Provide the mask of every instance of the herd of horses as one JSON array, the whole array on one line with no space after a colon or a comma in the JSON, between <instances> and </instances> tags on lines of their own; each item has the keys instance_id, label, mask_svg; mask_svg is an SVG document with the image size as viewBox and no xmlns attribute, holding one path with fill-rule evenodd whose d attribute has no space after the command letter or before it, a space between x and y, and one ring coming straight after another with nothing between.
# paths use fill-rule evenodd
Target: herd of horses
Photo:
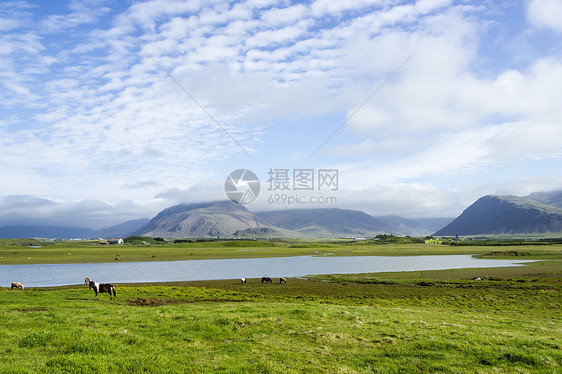
<instances>
[{"instance_id":1,"label":"herd of horses","mask_svg":"<svg viewBox=\"0 0 562 374\"><path fill-rule=\"evenodd\" d=\"M93 289L95 293L95 298L97 299L99 293L108 293L110 297L110 300L112 300L112 296L116 296L115 286L108 284L100 283L92 281L89 277L85 278L85 282L89 287L90 290ZM19 282L12 282L11 289L19 289L23 290L25 286Z\"/></svg>"},{"instance_id":2,"label":"herd of horses","mask_svg":"<svg viewBox=\"0 0 562 374\"><path fill-rule=\"evenodd\" d=\"M85 284L89 285L89 289L91 290L93 289L95 293L95 298L97 299L99 293L108 293L111 301L116 295L115 287L113 285L105 283L99 283L92 280L87 276L85 279ZM12 282L11 289L24 289L24 286L19 282ZM273 283L272 278L265 276L261 278L261 283ZM286 284L287 282L286 277L280 277L279 282L281 284ZM241 278L241 283L246 285L246 278Z\"/></svg>"},{"instance_id":3,"label":"herd of horses","mask_svg":"<svg viewBox=\"0 0 562 374\"><path fill-rule=\"evenodd\" d=\"M269 277L265 276L261 278L261 283L272 283L272 279ZM284 277L280 277L279 282L281 284L286 284L287 282L286 278ZM242 278L242 283L246 283L246 279L244 278Z\"/></svg>"}]
</instances>

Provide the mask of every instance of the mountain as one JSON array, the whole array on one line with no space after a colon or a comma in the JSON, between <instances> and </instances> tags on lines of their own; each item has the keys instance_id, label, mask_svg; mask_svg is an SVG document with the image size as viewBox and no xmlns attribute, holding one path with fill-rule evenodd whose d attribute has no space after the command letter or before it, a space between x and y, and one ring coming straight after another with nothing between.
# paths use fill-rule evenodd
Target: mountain
<instances>
[{"instance_id":1,"label":"mountain","mask_svg":"<svg viewBox=\"0 0 562 374\"><path fill-rule=\"evenodd\" d=\"M141 218L143 219L130 220L117 225L97 230L92 230L87 237L90 238L120 238L129 236L136 231L145 225L150 221L148 218Z\"/></svg>"},{"instance_id":2,"label":"mountain","mask_svg":"<svg viewBox=\"0 0 562 374\"><path fill-rule=\"evenodd\" d=\"M479 199L465 210L462 214L442 229L433 234L437 236L466 235L527 234L532 233L562 232L562 208L544 204L525 198L514 196L487 195ZM545 198L545 195L535 194L534 198ZM552 198L557 199L553 194Z\"/></svg>"},{"instance_id":3,"label":"mountain","mask_svg":"<svg viewBox=\"0 0 562 374\"><path fill-rule=\"evenodd\" d=\"M334 208L268 211L252 213L243 206L229 201L199 204L181 204L163 210L147 224L132 235L172 238L199 237L236 237L253 238L276 237L324 237L371 237L382 233L400 235L427 235L453 220L451 219L430 219L410 220L394 216L376 218L361 211Z\"/></svg>"},{"instance_id":4,"label":"mountain","mask_svg":"<svg viewBox=\"0 0 562 374\"><path fill-rule=\"evenodd\" d=\"M88 235L92 230L85 228L77 228L53 226L41 226L19 225L12 225L0 227L0 238L18 239L23 238L58 238L62 239L79 238L89 237Z\"/></svg>"},{"instance_id":5,"label":"mountain","mask_svg":"<svg viewBox=\"0 0 562 374\"><path fill-rule=\"evenodd\" d=\"M431 233L452 221L452 218L416 219L408 219L396 216L390 216L374 217L361 211L335 208L323 208L319 209L308 209L258 212L257 215L276 226L301 233L301 236L318 237L352 236L359 237L371 237L381 233L397 235L423 236Z\"/></svg>"},{"instance_id":6,"label":"mountain","mask_svg":"<svg viewBox=\"0 0 562 374\"><path fill-rule=\"evenodd\" d=\"M0 238L18 239L21 238L52 238L65 239L80 238L84 239L93 238L102 238L123 237L128 236L133 232L137 230L149 221L148 219L139 219L125 222L121 224L102 229L96 230L85 228L79 228L56 226L22 225L12 225L0 227Z\"/></svg>"},{"instance_id":7,"label":"mountain","mask_svg":"<svg viewBox=\"0 0 562 374\"><path fill-rule=\"evenodd\" d=\"M562 191L558 190L560 191L540 192L533 193L523 198L529 200L534 201L539 203L556 207L562 208Z\"/></svg>"},{"instance_id":8,"label":"mountain","mask_svg":"<svg viewBox=\"0 0 562 374\"><path fill-rule=\"evenodd\" d=\"M387 227L392 228L387 232L398 236L427 236L443 227L453 221L454 218L426 218L410 219L397 216L381 216L377 218L385 223Z\"/></svg>"},{"instance_id":9,"label":"mountain","mask_svg":"<svg viewBox=\"0 0 562 374\"><path fill-rule=\"evenodd\" d=\"M260 217L274 225L282 228L299 232L301 236L312 237L357 236L374 236L381 233L388 233L390 228L383 222L361 211L332 208L325 208L323 209L300 209L277 211L267 211L255 213Z\"/></svg>"},{"instance_id":10,"label":"mountain","mask_svg":"<svg viewBox=\"0 0 562 374\"><path fill-rule=\"evenodd\" d=\"M270 236L294 236L289 233L266 222L262 218L247 210L244 206L228 201L215 202L198 204L182 204L170 207L162 211L147 224L132 235L173 238L198 237L226 237L241 236L246 233L252 236L257 236L265 231Z\"/></svg>"}]
</instances>

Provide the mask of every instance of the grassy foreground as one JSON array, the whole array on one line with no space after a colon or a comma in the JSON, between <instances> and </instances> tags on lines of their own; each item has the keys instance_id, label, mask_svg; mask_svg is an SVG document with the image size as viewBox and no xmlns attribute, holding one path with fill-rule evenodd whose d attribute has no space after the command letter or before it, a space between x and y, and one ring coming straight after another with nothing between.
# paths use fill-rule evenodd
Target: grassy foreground
<instances>
[{"instance_id":1,"label":"grassy foreground","mask_svg":"<svg viewBox=\"0 0 562 374\"><path fill-rule=\"evenodd\" d=\"M117 298L111 301L106 293L97 300L87 286L20 290L0 289L0 373L374 373L554 373L562 371L562 269L558 260L525 267L480 270L470 269L445 271L321 276L308 279L289 279L287 285L275 284L263 285L254 279L243 286L236 281L218 281L152 285L121 285L117 287ZM471 280L478 275L483 280Z\"/></svg>"}]
</instances>

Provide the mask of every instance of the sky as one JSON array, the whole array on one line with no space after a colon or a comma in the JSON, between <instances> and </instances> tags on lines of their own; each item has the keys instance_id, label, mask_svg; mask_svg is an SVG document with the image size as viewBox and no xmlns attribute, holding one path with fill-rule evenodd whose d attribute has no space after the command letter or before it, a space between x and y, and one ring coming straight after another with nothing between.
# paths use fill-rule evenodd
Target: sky
<instances>
[{"instance_id":1,"label":"sky","mask_svg":"<svg viewBox=\"0 0 562 374\"><path fill-rule=\"evenodd\" d=\"M212 0L82 1L15 1L0 1L0 225L41 224L99 228L137 218L151 218L161 210L174 204L226 200L225 183L230 173L241 168L254 172L261 184L258 196L244 206L252 211L327 207L362 210L375 216L394 215L410 218L456 216L481 196L491 194L524 196L533 192L562 189L562 0L497 1L401 0L219 1Z\"/></svg>"}]
</instances>

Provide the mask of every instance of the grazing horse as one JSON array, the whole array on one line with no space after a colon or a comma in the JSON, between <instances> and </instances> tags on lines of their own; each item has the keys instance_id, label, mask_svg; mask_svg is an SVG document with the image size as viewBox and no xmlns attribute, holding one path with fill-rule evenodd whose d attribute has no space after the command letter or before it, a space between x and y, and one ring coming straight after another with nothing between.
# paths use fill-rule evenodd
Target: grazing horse
<instances>
[{"instance_id":1,"label":"grazing horse","mask_svg":"<svg viewBox=\"0 0 562 374\"><path fill-rule=\"evenodd\" d=\"M262 276L261 283L272 283L272 281L270 277L268 277L264 276L263 278Z\"/></svg>"},{"instance_id":2,"label":"grazing horse","mask_svg":"<svg viewBox=\"0 0 562 374\"><path fill-rule=\"evenodd\" d=\"M22 289L23 291L24 287L20 282L12 282L11 287L11 289L17 288L15 289Z\"/></svg>"},{"instance_id":3,"label":"grazing horse","mask_svg":"<svg viewBox=\"0 0 562 374\"><path fill-rule=\"evenodd\" d=\"M287 281L285 277L281 277L279 283L282 284L282 283L286 284L287 282Z\"/></svg>"},{"instance_id":4,"label":"grazing horse","mask_svg":"<svg viewBox=\"0 0 562 374\"><path fill-rule=\"evenodd\" d=\"M242 278L241 279L241 284L246 284L246 278L244 277Z\"/></svg>"},{"instance_id":5,"label":"grazing horse","mask_svg":"<svg viewBox=\"0 0 562 374\"><path fill-rule=\"evenodd\" d=\"M102 284L95 282L91 281L89 285L89 289L94 289L96 297L97 300L98 294L99 293L108 293L110 297L110 300L112 300L112 292L114 297L115 295L116 297L116 292L114 286L110 284Z\"/></svg>"}]
</instances>

